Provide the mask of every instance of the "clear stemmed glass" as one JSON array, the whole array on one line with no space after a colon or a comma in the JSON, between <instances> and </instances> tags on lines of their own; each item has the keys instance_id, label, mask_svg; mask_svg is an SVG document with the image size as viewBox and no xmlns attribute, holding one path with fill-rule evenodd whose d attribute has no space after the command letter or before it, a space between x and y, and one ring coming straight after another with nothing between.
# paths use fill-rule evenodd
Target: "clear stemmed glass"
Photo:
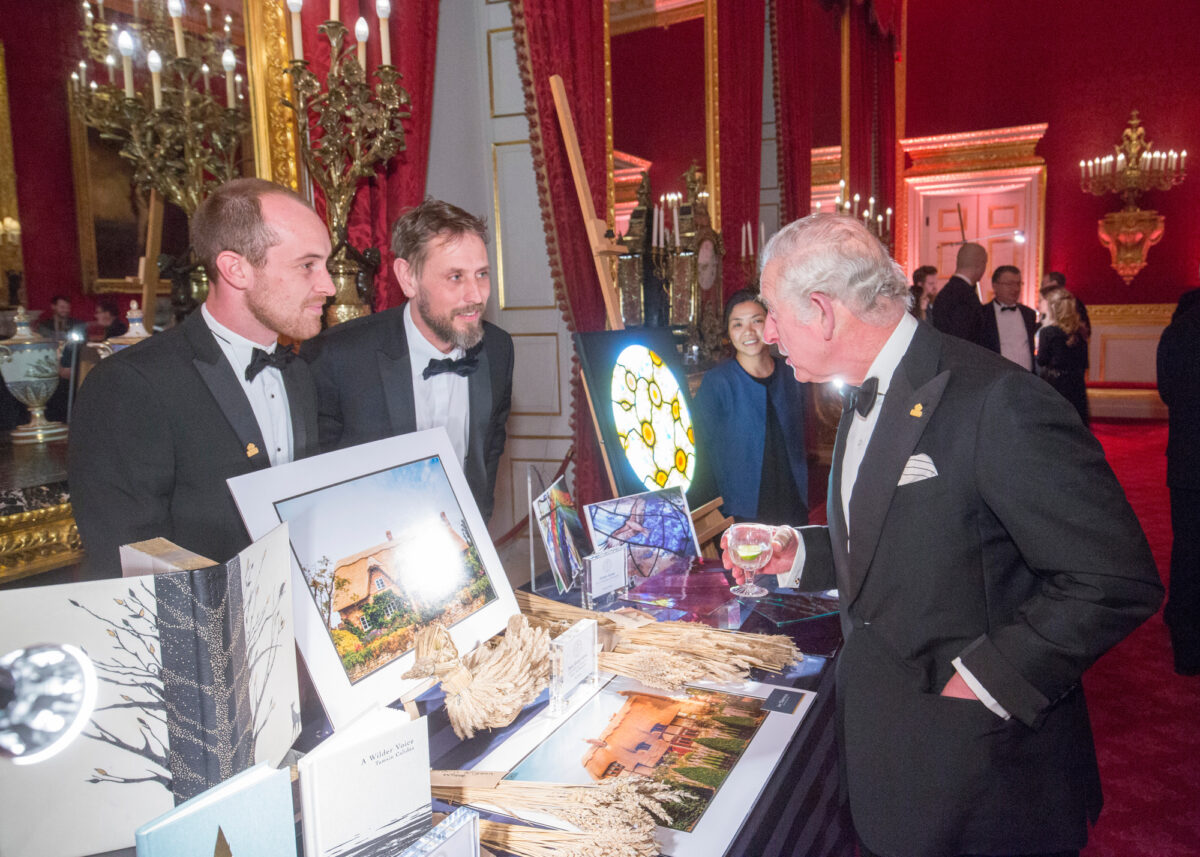
<instances>
[{"instance_id":1,"label":"clear stemmed glass","mask_svg":"<svg viewBox=\"0 0 1200 857\"><path fill-rule=\"evenodd\" d=\"M732 563L746 573L746 582L730 587L731 593L743 597L761 597L769 594L767 589L754 583L754 574L771 560L772 552L771 541L774 529L767 525L748 523L734 524L728 531L727 547Z\"/></svg>"}]
</instances>

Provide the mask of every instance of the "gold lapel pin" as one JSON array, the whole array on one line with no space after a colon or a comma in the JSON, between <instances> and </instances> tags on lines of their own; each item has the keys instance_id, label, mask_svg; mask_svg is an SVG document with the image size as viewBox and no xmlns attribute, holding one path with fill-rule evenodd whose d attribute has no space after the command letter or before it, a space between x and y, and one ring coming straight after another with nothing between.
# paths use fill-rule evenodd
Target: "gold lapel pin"
<instances>
[{"instance_id":1,"label":"gold lapel pin","mask_svg":"<svg viewBox=\"0 0 1200 857\"><path fill-rule=\"evenodd\" d=\"M919 418L923 416L923 405L918 402L910 411L910 416L914 417Z\"/></svg>"},{"instance_id":2,"label":"gold lapel pin","mask_svg":"<svg viewBox=\"0 0 1200 857\"><path fill-rule=\"evenodd\" d=\"M246 445L246 457L251 458L259 454L259 450L255 443L251 442Z\"/></svg>"}]
</instances>

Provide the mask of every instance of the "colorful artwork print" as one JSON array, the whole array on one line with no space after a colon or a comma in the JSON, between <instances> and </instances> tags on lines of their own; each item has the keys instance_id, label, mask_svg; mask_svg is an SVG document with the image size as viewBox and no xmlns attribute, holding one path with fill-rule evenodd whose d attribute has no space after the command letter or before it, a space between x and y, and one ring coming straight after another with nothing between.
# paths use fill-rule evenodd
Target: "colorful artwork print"
<instances>
[{"instance_id":1,"label":"colorful artwork print","mask_svg":"<svg viewBox=\"0 0 1200 857\"><path fill-rule=\"evenodd\" d=\"M622 689L617 681L599 692L509 772L505 779L588 785L632 772L664 782L686 796L680 801L664 805L672 820L668 827L681 831L693 830L767 717L760 698L689 686L682 694L672 696L640 690Z\"/></svg>"},{"instance_id":2,"label":"colorful artwork print","mask_svg":"<svg viewBox=\"0 0 1200 857\"><path fill-rule=\"evenodd\" d=\"M309 590L336 649L347 678L352 684L412 650L415 633L435 619L449 628L497 598L439 456L432 456L307 492L273 504L281 520L291 522L292 547Z\"/></svg>"},{"instance_id":3,"label":"colorful artwork print","mask_svg":"<svg viewBox=\"0 0 1200 857\"><path fill-rule=\"evenodd\" d=\"M621 351L612 370L611 394L613 417L618 437L630 466L646 488L653 489L680 486L685 492L691 484L696 466L694 433L691 418L677 379L658 354L643 345L633 344Z\"/></svg>"},{"instance_id":4,"label":"colorful artwork print","mask_svg":"<svg viewBox=\"0 0 1200 857\"><path fill-rule=\"evenodd\" d=\"M569 589L583 569L583 559L589 552L588 540L581 520L565 484L565 477L560 477L541 495L533 501L534 513L537 520L558 592L563 593Z\"/></svg>"},{"instance_id":5,"label":"colorful artwork print","mask_svg":"<svg viewBox=\"0 0 1200 857\"><path fill-rule=\"evenodd\" d=\"M595 551L625 545L629 546L629 570L631 579L644 578L663 571L684 572L700 552L689 509L680 487L617 498L585 506L585 513Z\"/></svg>"}]
</instances>

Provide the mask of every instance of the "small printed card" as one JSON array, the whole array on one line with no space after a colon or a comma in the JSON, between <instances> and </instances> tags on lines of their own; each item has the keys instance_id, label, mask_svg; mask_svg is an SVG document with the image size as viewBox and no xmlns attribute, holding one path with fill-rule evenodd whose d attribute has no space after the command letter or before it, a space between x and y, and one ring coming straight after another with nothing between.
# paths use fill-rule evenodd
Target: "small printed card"
<instances>
[{"instance_id":1,"label":"small printed card","mask_svg":"<svg viewBox=\"0 0 1200 857\"><path fill-rule=\"evenodd\" d=\"M794 713L806 694L796 690L774 689L769 694L761 706L764 710L790 714Z\"/></svg>"},{"instance_id":2,"label":"small printed card","mask_svg":"<svg viewBox=\"0 0 1200 857\"><path fill-rule=\"evenodd\" d=\"M585 558L584 569L583 604L585 609L593 610L612 599L608 596L622 595L628 586L627 547L617 546L596 552Z\"/></svg>"},{"instance_id":3,"label":"small printed card","mask_svg":"<svg viewBox=\"0 0 1200 857\"><path fill-rule=\"evenodd\" d=\"M397 857L480 857L480 846L479 816L476 811L467 807L459 807L420 839L401 852Z\"/></svg>"},{"instance_id":4,"label":"small printed card","mask_svg":"<svg viewBox=\"0 0 1200 857\"><path fill-rule=\"evenodd\" d=\"M551 653L550 709L554 714L566 710L566 702L572 691L583 681L595 681L598 673L598 627L595 619L581 619L550 643Z\"/></svg>"}]
</instances>

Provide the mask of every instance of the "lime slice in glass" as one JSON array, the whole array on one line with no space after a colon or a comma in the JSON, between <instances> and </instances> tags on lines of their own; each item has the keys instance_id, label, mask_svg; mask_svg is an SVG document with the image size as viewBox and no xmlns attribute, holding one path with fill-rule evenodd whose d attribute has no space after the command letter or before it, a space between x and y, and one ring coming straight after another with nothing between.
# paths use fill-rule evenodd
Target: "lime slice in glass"
<instances>
[{"instance_id":1,"label":"lime slice in glass","mask_svg":"<svg viewBox=\"0 0 1200 857\"><path fill-rule=\"evenodd\" d=\"M763 552L764 548L760 545L737 545L736 550L739 559L745 562L752 562L759 558Z\"/></svg>"}]
</instances>

